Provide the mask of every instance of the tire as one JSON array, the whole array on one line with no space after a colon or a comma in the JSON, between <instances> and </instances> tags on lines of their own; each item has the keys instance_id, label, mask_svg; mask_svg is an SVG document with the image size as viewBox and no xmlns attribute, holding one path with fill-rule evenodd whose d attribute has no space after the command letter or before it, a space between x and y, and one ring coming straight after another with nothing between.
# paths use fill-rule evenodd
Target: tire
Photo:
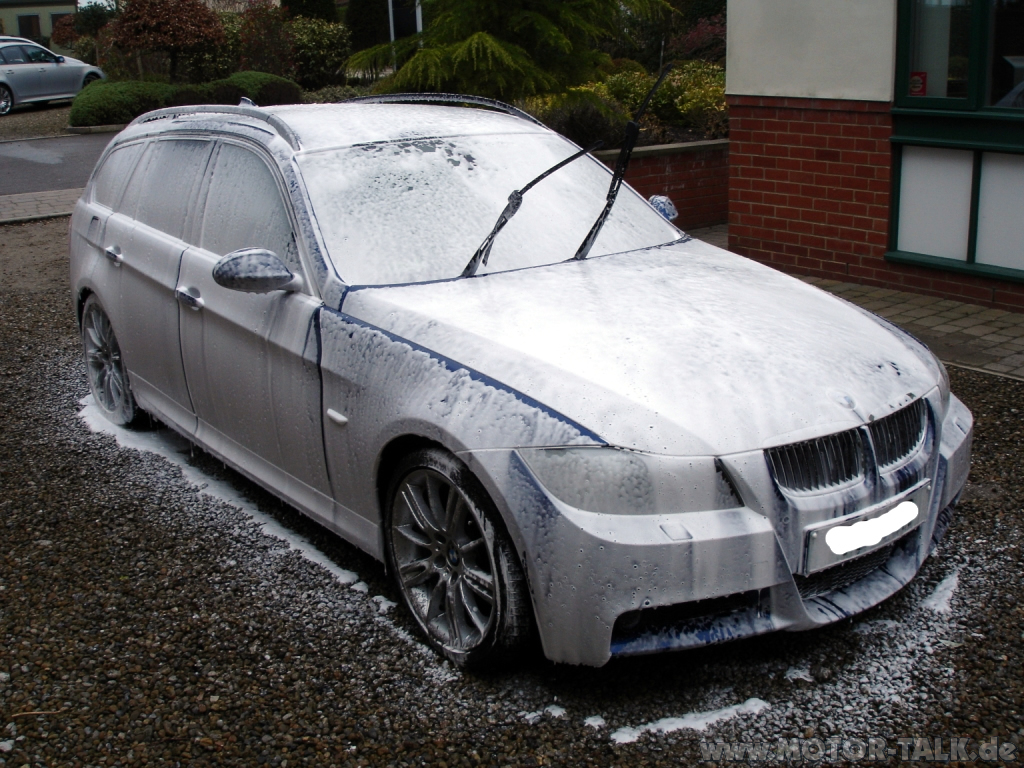
<instances>
[{"instance_id":1,"label":"tire","mask_svg":"<svg viewBox=\"0 0 1024 768\"><path fill-rule=\"evenodd\" d=\"M518 656L532 637L532 617L525 579L513 547L496 509L480 483L463 462L444 450L429 447L406 456L392 475L384 518L384 534L387 563L406 606L433 647L459 667L476 670L492 669Z\"/></svg>"},{"instance_id":2,"label":"tire","mask_svg":"<svg viewBox=\"0 0 1024 768\"><path fill-rule=\"evenodd\" d=\"M134 426L141 421L144 412L138 407L131 391L128 376L110 320L94 294L88 298L83 308L81 330L88 383L96 405L107 419L118 426Z\"/></svg>"},{"instance_id":3,"label":"tire","mask_svg":"<svg viewBox=\"0 0 1024 768\"><path fill-rule=\"evenodd\" d=\"M85 88L92 83L102 78L94 73L91 73L85 76L83 83L82 88L83 90Z\"/></svg>"},{"instance_id":4,"label":"tire","mask_svg":"<svg viewBox=\"0 0 1024 768\"><path fill-rule=\"evenodd\" d=\"M4 85L0 85L0 116L7 115L11 110L13 106L13 95L10 89Z\"/></svg>"}]
</instances>

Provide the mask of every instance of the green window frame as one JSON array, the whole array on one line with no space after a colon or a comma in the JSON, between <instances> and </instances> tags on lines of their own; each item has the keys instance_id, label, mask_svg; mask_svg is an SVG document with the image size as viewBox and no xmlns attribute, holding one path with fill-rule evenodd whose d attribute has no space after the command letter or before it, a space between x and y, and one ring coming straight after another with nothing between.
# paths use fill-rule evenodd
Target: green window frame
<instances>
[{"instance_id":1,"label":"green window frame","mask_svg":"<svg viewBox=\"0 0 1024 768\"><path fill-rule=\"evenodd\" d=\"M1014 282L1024 282L1024 270L976 263L982 161L984 153L1024 154L1024 109L989 106L985 104L990 78L988 49L992 20L992 0L973 0L970 11L970 33L966 98L910 96L911 59L913 42L913 17L916 0L897 0L897 51L892 142L893 152L890 207L889 249L885 256L887 261L993 278ZM901 177L903 150L907 146L916 146L968 150L973 152L967 251L965 261L898 250Z\"/></svg>"}]
</instances>

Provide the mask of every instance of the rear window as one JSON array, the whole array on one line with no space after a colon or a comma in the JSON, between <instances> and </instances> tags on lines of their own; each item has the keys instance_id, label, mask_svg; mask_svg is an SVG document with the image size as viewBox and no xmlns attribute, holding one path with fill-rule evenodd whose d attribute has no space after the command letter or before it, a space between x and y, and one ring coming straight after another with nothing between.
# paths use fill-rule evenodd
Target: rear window
<instances>
[{"instance_id":1,"label":"rear window","mask_svg":"<svg viewBox=\"0 0 1024 768\"><path fill-rule=\"evenodd\" d=\"M99 203L111 209L116 209L120 201L120 197L125 184L141 153L144 145L139 143L117 148L109 154L96 176L94 187L94 200Z\"/></svg>"},{"instance_id":2,"label":"rear window","mask_svg":"<svg viewBox=\"0 0 1024 768\"><path fill-rule=\"evenodd\" d=\"M383 142L301 153L297 157L329 252L342 279L351 284L407 283L457 277L495 224L511 193L576 151L576 147L555 133L535 133L468 135ZM591 157L583 157L547 177L525 195L520 211L496 238L488 265L480 273L502 271L562 261L572 257L604 206L611 175L607 167ZM590 254L594 256L661 244L679 238L680 232L630 189L623 187L611 214Z\"/></svg>"},{"instance_id":3,"label":"rear window","mask_svg":"<svg viewBox=\"0 0 1024 768\"><path fill-rule=\"evenodd\" d=\"M2 58L5 63L10 64L26 63L26 59L21 47L19 46L8 46L0 50L0 58Z\"/></svg>"}]
</instances>

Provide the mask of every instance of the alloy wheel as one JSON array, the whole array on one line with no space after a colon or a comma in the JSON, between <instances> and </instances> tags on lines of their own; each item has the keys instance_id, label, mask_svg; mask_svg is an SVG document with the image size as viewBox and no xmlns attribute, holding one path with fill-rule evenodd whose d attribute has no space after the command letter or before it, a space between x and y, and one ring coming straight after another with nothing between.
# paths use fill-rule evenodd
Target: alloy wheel
<instances>
[{"instance_id":1,"label":"alloy wheel","mask_svg":"<svg viewBox=\"0 0 1024 768\"><path fill-rule=\"evenodd\" d=\"M482 643L491 631L498 615L496 569L491 545L481 523L480 512L460 488L443 475L431 469L419 468L403 478L394 499L391 518L391 538L399 585L418 620L435 640L447 650L458 652L469 651Z\"/></svg>"}]
</instances>

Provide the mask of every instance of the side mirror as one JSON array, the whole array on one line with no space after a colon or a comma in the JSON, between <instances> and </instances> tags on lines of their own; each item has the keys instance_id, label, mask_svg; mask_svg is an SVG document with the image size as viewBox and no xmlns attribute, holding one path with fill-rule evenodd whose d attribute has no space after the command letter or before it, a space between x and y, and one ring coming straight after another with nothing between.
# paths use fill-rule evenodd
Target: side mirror
<instances>
[{"instance_id":1,"label":"side mirror","mask_svg":"<svg viewBox=\"0 0 1024 768\"><path fill-rule=\"evenodd\" d=\"M278 290L294 291L300 288L302 284L301 277L293 274L279 257L271 251L260 248L246 248L229 253L218 261L212 272L214 280L218 285L233 290L255 293L266 293Z\"/></svg>"},{"instance_id":2,"label":"side mirror","mask_svg":"<svg viewBox=\"0 0 1024 768\"><path fill-rule=\"evenodd\" d=\"M58 63L65 63L65 57L63 56L57 56L56 59Z\"/></svg>"}]
</instances>

